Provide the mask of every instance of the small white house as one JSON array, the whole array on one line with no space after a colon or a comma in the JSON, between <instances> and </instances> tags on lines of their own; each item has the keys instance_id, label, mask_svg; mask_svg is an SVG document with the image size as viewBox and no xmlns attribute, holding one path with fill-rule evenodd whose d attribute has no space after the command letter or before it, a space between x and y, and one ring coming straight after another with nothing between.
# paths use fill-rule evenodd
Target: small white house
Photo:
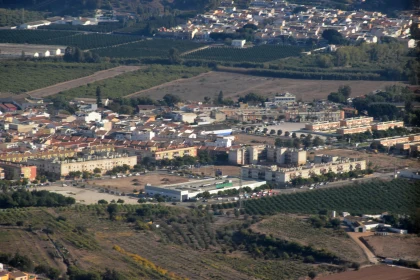
<instances>
[{"instance_id":1,"label":"small white house","mask_svg":"<svg viewBox=\"0 0 420 280\"><path fill-rule=\"evenodd\" d=\"M51 54L49 50L48 50L44 52L40 52L40 57L49 57Z\"/></svg>"},{"instance_id":2,"label":"small white house","mask_svg":"<svg viewBox=\"0 0 420 280\"><path fill-rule=\"evenodd\" d=\"M232 45L234 47L243 48L246 42L246 40L232 40L231 46Z\"/></svg>"},{"instance_id":3,"label":"small white house","mask_svg":"<svg viewBox=\"0 0 420 280\"><path fill-rule=\"evenodd\" d=\"M51 23L50 21L42 20L38 21L36 21L22 24L17 28L22 29L36 29L41 26L43 26L50 25Z\"/></svg>"},{"instance_id":4,"label":"small white house","mask_svg":"<svg viewBox=\"0 0 420 280\"><path fill-rule=\"evenodd\" d=\"M35 58L39 58L39 56L40 56L38 52L35 52L33 56Z\"/></svg>"}]
</instances>

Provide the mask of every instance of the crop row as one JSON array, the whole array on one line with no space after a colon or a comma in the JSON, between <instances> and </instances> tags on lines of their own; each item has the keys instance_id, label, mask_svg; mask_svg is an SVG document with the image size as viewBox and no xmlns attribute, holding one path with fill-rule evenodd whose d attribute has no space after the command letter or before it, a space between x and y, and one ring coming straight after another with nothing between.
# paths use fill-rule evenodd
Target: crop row
<instances>
[{"instance_id":1,"label":"crop row","mask_svg":"<svg viewBox=\"0 0 420 280\"><path fill-rule=\"evenodd\" d=\"M156 39L152 40L146 40L139 42L132 43L118 46L105 48L94 51L98 54L103 57L130 58L142 58L146 57L167 58L171 48L177 49L179 53L181 53L201 47L202 45L191 41L187 41L162 39Z\"/></svg>"},{"instance_id":2,"label":"crop row","mask_svg":"<svg viewBox=\"0 0 420 280\"><path fill-rule=\"evenodd\" d=\"M273 214L279 212L306 213L315 213L322 209L326 209L340 211L346 211L356 213L378 213L386 211L403 214L412 212L416 207L420 207L420 182L413 183L401 180L396 180L389 182L381 182L379 181L339 188L332 188L277 196L248 201L244 204L248 214Z\"/></svg>"},{"instance_id":3,"label":"crop row","mask_svg":"<svg viewBox=\"0 0 420 280\"><path fill-rule=\"evenodd\" d=\"M37 44L42 41L53 39L66 37L75 35L75 32L59 31L49 31L27 30L14 30L6 29L4 30L0 30L0 43L16 43L20 44L24 43L31 44Z\"/></svg>"},{"instance_id":4,"label":"crop row","mask_svg":"<svg viewBox=\"0 0 420 280\"><path fill-rule=\"evenodd\" d=\"M297 56L301 54L302 50L299 48L291 46L269 45L263 45L254 47L246 48L218 47L213 47L196 51L189 54L184 57L187 59L199 60L214 61L221 61L244 62L264 62L271 61L288 57Z\"/></svg>"}]
</instances>

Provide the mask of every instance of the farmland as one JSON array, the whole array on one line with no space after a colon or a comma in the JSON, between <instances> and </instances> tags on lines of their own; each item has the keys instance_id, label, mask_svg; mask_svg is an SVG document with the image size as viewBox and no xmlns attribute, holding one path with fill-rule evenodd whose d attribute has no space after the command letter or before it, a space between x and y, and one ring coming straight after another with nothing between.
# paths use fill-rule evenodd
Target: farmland
<instances>
[{"instance_id":1,"label":"farmland","mask_svg":"<svg viewBox=\"0 0 420 280\"><path fill-rule=\"evenodd\" d=\"M107 34L100 34L92 33L86 34L68 31L56 31L34 30L0 30L0 43L36 44L53 45L60 45L78 47L82 49L90 49L111 46L140 40L140 37L136 36L113 35Z\"/></svg>"},{"instance_id":2,"label":"farmland","mask_svg":"<svg viewBox=\"0 0 420 280\"><path fill-rule=\"evenodd\" d=\"M417 280L420 276L420 272L417 270L406 269L404 268L381 265L382 266L372 266L364 268L358 271L350 271L334 275L327 276L325 277L321 277L320 280L352 280L356 279L361 280L373 280L371 279L389 280L401 279L408 280Z\"/></svg>"},{"instance_id":3,"label":"farmland","mask_svg":"<svg viewBox=\"0 0 420 280\"><path fill-rule=\"evenodd\" d=\"M0 88L2 93L21 93L45 87L62 82L71 80L87 76L97 71L106 69L113 66L110 64L92 64L70 63L35 62L17 61L8 61L0 64Z\"/></svg>"},{"instance_id":4,"label":"farmland","mask_svg":"<svg viewBox=\"0 0 420 280\"><path fill-rule=\"evenodd\" d=\"M336 91L340 85L350 85L352 89L352 95L355 96L363 95L378 89L384 89L387 85L400 84L393 82L369 81L345 81L323 80L302 80L278 78L268 78L249 75L221 72L209 72L204 75L188 79L181 79L161 84L153 88L141 91L137 95L148 95L157 99L162 98L165 94L170 93L175 94L186 100L203 101L204 97L209 97L213 98L222 90L225 98L231 98L234 100L251 92L257 93L265 97L271 97L278 93L291 92L304 101L312 101L315 99L326 99L329 93Z\"/></svg>"},{"instance_id":5,"label":"farmland","mask_svg":"<svg viewBox=\"0 0 420 280\"><path fill-rule=\"evenodd\" d=\"M154 65L132 72L128 73L112 78L100 81L83 86L68 90L63 92L63 96L68 97L94 97L97 86L100 86L102 91L102 95L110 98L123 97L137 91L147 89L158 85L167 82L179 79L183 79L195 76L208 71L208 68L197 67L191 68L183 66L166 66Z\"/></svg>"},{"instance_id":6,"label":"farmland","mask_svg":"<svg viewBox=\"0 0 420 280\"><path fill-rule=\"evenodd\" d=\"M283 195L255 200L247 201L245 205L247 213L252 214L263 214L261 215L273 214L277 212L290 213L316 213L322 209L326 209L335 210L339 212L347 211L353 213L381 213L385 211L389 211L395 213L406 214L410 213L420 206L420 182L413 183L405 180L394 180L390 182L383 182L377 181L356 185L337 188L315 190L307 192Z\"/></svg>"},{"instance_id":7,"label":"farmland","mask_svg":"<svg viewBox=\"0 0 420 280\"><path fill-rule=\"evenodd\" d=\"M272 216L252 226L254 230L268 235L271 234L276 237L305 244L313 244L318 249L326 249L347 260L360 263L366 262L366 258L364 255L362 250L349 238L343 230L336 230L329 228L315 228L307 221L305 217L295 216L289 216L282 214L277 214L279 215Z\"/></svg>"},{"instance_id":8,"label":"farmland","mask_svg":"<svg viewBox=\"0 0 420 280\"><path fill-rule=\"evenodd\" d=\"M388 236L373 236L363 237L364 240L372 247L375 254L379 256L392 258L401 259L412 261L420 261L420 237L412 235L390 235Z\"/></svg>"},{"instance_id":9,"label":"farmland","mask_svg":"<svg viewBox=\"0 0 420 280\"><path fill-rule=\"evenodd\" d=\"M258 46L246 48L220 47L213 47L201 50L196 51L189 54L184 57L186 59L200 60L211 61L216 61L247 62L265 62L279 59L294 56L299 56L302 51L300 48L291 46L261 45L263 46Z\"/></svg>"},{"instance_id":10,"label":"farmland","mask_svg":"<svg viewBox=\"0 0 420 280\"><path fill-rule=\"evenodd\" d=\"M190 41L171 40L163 39L155 39L153 40L146 40L139 42L131 43L119 46L100 49L96 50L95 52L102 57L121 58L141 58L148 57L167 58L170 49L175 48L181 53L202 47L203 45Z\"/></svg>"}]
</instances>

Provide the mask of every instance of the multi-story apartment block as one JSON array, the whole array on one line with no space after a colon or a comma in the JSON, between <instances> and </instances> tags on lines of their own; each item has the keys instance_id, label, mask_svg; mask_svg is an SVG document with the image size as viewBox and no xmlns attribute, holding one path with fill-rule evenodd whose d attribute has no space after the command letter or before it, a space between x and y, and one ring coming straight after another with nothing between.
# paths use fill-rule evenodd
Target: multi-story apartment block
<instances>
[{"instance_id":1,"label":"multi-story apartment block","mask_svg":"<svg viewBox=\"0 0 420 280\"><path fill-rule=\"evenodd\" d=\"M334 162L321 164L317 164L310 166L290 168L281 168L276 165L271 166L251 165L241 167L241 174L242 178L249 178L263 180L274 183L274 184L283 185L298 177L305 178L309 178L315 175L325 174L329 172L339 173L340 172L346 172L358 170L366 170L366 161L364 160L341 159Z\"/></svg>"},{"instance_id":2,"label":"multi-story apartment block","mask_svg":"<svg viewBox=\"0 0 420 280\"><path fill-rule=\"evenodd\" d=\"M340 128L340 121L333 122L325 121L323 122L317 122L309 123L305 124L305 130L314 131L325 131L334 130L338 128Z\"/></svg>"},{"instance_id":3,"label":"multi-story apartment block","mask_svg":"<svg viewBox=\"0 0 420 280\"><path fill-rule=\"evenodd\" d=\"M74 159L76 158L58 159L56 158L52 159L29 159L28 164L36 166L40 172L46 172L53 173L60 177L68 176L70 172L82 171L93 172L97 168L101 169L102 174L114 168L114 167L126 165L132 167L137 164L137 156L128 156L123 154L119 154L111 153L113 154L87 156L80 158Z\"/></svg>"},{"instance_id":4,"label":"multi-story apartment block","mask_svg":"<svg viewBox=\"0 0 420 280\"><path fill-rule=\"evenodd\" d=\"M304 110L294 109L292 110L286 110L284 111L285 121L295 121L304 122L317 120L319 122L324 122L328 121L331 122L335 122L340 120L344 118L344 111L338 110L334 111L326 110L312 111L314 110Z\"/></svg>"},{"instance_id":5,"label":"multi-story apartment block","mask_svg":"<svg viewBox=\"0 0 420 280\"><path fill-rule=\"evenodd\" d=\"M37 170L36 166L25 165L23 164L18 163L14 163L3 161L5 162L0 162L0 166L4 171L4 178L8 180L14 180L27 179L30 181L36 180L35 179L37 175Z\"/></svg>"},{"instance_id":6,"label":"multi-story apartment block","mask_svg":"<svg viewBox=\"0 0 420 280\"><path fill-rule=\"evenodd\" d=\"M275 106L280 105L291 104L296 102L296 96L287 92L286 93L274 96L275 97L271 98L269 102L265 102L265 107L269 107L275 105Z\"/></svg>"},{"instance_id":7,"label":"multi-story apartment block","mask_svg":"<svg viewBox=\"0 0 420 280\"><path fill-rule=\"evenodd\" d=\"M287 165L298 166L306 164L307 160L307 155L306 151L300 151L296 149L295 149L272 147L268 146L270 147L267 147L267 160L270 162L274 162L281 165Z\"/></svg>"},{"instance_id":8,"label":"multi-story apartment block","mask_svg":"<svg viewBox=\"0 0 420 280\"><path fill-rule=\"evenodd\" d=\"M404 127L404 122L402 121L390 121L388 122L382 122L376 123L372 125L372 130L386 130L390 128L400 127Z\"/></svg>"},{"instance_id":9,"label":"multi-story apartment block","mask_svg":"<svg viewBox=\"0 0 420 280\"><path fill-rule=\"evenodd\" d=\"M363 126L371 124L373 121L373 117L357 117L353 118L347 118L340 121L340 126L344 127L357 126Z\"/></svg>"},{"instance_id":10,"label":"multi-story apartment block","mask_svg":"<svg viewBox=\"0 0 420 280\"><path fill-rule=\"evenodd\" d=\"M365 125L365 126L347 127L341 127L336 130L336 133L339 134L344 135L348 134L363 133L367 131L371 131L371 126L369 125Z\"/></svg>"},{"instance_id":11,"label":"multi-story apartment block","mask_svg":"<svg viewBox=\"0 0 420 280\"><path fill-rule=\"evenodd\" d=\"M267 150L265 145L256 145L254 146L241 147L239 148L229 150L229 154L228 159L230 164L239 165L251 164L255 164L259 162L260 160L264 160L266 158L266 154Z\"/></svg>"},{"instance_id":12,"label":"multi-story apartment block","mask_svg":"<svg viewBox=\"0 0 420 280\"><path fill-rule=\"evenodd\" d=\"M194 147L186 147L170 149L159 149L153 152L152 153L152 157L156 160L169 159L173 159L177 157L189 156L196 157L197 155L197 147L192 146Z\"/></svg>"}]
</instances>

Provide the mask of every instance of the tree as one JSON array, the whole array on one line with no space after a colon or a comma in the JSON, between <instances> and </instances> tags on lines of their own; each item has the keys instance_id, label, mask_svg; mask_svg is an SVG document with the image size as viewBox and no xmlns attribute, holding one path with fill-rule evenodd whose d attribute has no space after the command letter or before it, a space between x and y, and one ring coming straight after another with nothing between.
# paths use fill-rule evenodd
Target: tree
<instances>
[{"instance_id":1,"label":"tree","mask_svg":"<svg viewBox=\"0 0 420 280\"><path fill-rule=\"evenodd\" d=\"M284 143L282 139L278 138L276 138L275 141L275 146L278 147L283 147L284 145Z\"/></svg>"},{"instance_id":2,"label":"tree","mask_svg":"<svg viewBox=\"0 0 420 280\"><path fill-rule=\"evenodd\" d=\"M163 98L164 102L169 106L173 107L176 103L181 102L181 98L179 96L172 94L166 94Z\"/></svg>"},{"instance_id":3,"label":"tree","mask_svg":"<svg viewBox=\"0 0 420 280\"><path fill-rule=\"evenodd\" d=\"M102 101L101 88L98 86L97 85L96 92L96 98L98 107L102 107L103 103L102 105Z\"/></svg>"},{"instance_id":4,"label":"tree","mask_svg":"<svg viewBox=\"0 0 420 280\"><path fill-rule=\"evenodd\" d=\"M92 171L96 174L99 174L103 171L99 168L96 168Z\"/></svg>"},{"instance_id":5,"label":"tree","mask_svg":"<svg viewBox=\"0 0 420 280\"><path fill-rule=\"evenodd\" d=\"M296 138L297 136L297 135L294 131L292 134L292 138Z\"/></svg>"},{"instance_id":6,"label":"tree","mask_svg":"<svg viewBox=\"0 0 420 280\"><path fill-rule=\"evenodd\" d=\"M169 51L169 62L172 64L179 64L181 61L179 54L179 53L178 49L174 48L171 48Z\"/></svg>"},{"instance_id":7,"label":"tree","mask_svg":"<svg viewBox=\"0 0 420 280\"><path fill-rule=\"evenodd\" d=\"M325 40L327 40L329 44L343 44L345 40L343 38L341 34L337 30L331 29L327 29L323 31L322 36Z\"/></svg>"},{"instance_id":8,"label":"tree","mask_svg":"<svg viewBox=\"0 0 420 280\"><path fill-rule=\"evenodd\" d=\"M289 137L290 136L290 132L288 131L285 132L285 137Z\"/></svg>"},{"instance_id":9,"label":"tree","mask_svg":"<svg viewBox=\"0 0 420 280\"><path fill-rule=\"evenodd\" d=\"M118 205L113 203L113 204L108 205L107 209L108 215L109 213L109 217L111 220L115 220L116 216L118 212Z\"/></svg>"},{"instance_id":10,"label":"tree","mask_svg":"<svg viewBox=\"0 0 420 280\"><path fill-rule=\"evenodd\" d=\"M323 140L318 136L316 136L313 140L313 145L316 146L320 146L324 145L324 140Z\"/></svg>"},{"instance_id":11,"label":"tree","mask_svg":"<svg viewBox=\"0 0 420 280\"><path fill-rule=\"evenodd\" d=\"M83 53L80 48L76 47L74 50L73 59L74 62L82 62L84 61L84 57Z\"/></svg>"},{"instance_id":12,"label":"tree","mask_svg":"<svg viewBox=\"0 0 420 280\"><path fill-rule=\"evenodd\" d=\"M345 85L343 86L339 86L338 93L342 94L346 99L350 97L351 93L351 91L352 91L350 86L349 85Z\"/></svg>"},{"instance_id":13,"label":"tree","mask_svg":"<svg viewBox=\"0 0 420 280\"><path fill-rule=\"evenodd\" d=\"M113 269L106 268L106 270L102 275L102 280L120 280L124 278L118 273L118 272Z\"/></svg>"},{"instance_id":14,"label":"tree","mask_svg":"<svg viewBox=\"0 0 420 280\"><path fill-rule=\"evenodd\" d=\"M310 279L315 279L317 277L317 273L315 271L311 271L308 273L308 277L312 278Z\"/></svg>"},{"instance_id":15,"label":"tree","mask_svg":"<svg viewBox=\"0 0 420 280\"><path fill-rule=\"evenodd\" d=\"M277 135L280 136L281 136L283 132L280 128L278 131L277 129Z\"/></svg>"},{"instance_id":16,"label":"tree","mask_svg":"<svg viewBox=\"0 0 420 280\"><path fill-rule=\"evenodd\" d=\"M26 55L24 51L22 50L21 54L21 58L25 58Z\"/></svg>"},{"instance_id":17,"label":"tree","mask_svg":"<svg viewBox=\"0 0 420 280\"><path fill-rule=\"evenodd\" d=\"M222 104L224 103L224 98L223 91L220 91L217 97L217 104L223 105Z\"/></svg>"},{"instance_id":18,"label":"tree","mask_svg":"<svg viewBox=\"0 0 420 280\"><path fill-rule=\"evenodd\" d=\"M273 129L270 130L270 135L273 135L277 132Z\"/></svg>"},{"instance_id":19,"label":"tree","mask_svg":"<svg viewBox=\"0 0 420 280\"><path fill-rule=\"evenodd\" d=\"M120 115L121 114L131 115L135 112L134 111L133 107L132 107L128 105L122 105L119 110Z\"/></svg>"},{"instance_id":20,"label":"tree","mask_svg":"<svg viewBox=\"0 0 420 280\"><path fill-rule=\"evenodd\" d=\"M103 199L102 199L98 201L98 204L107 205L108 203L109 202Z\"/></svg>"}]
</instances>

